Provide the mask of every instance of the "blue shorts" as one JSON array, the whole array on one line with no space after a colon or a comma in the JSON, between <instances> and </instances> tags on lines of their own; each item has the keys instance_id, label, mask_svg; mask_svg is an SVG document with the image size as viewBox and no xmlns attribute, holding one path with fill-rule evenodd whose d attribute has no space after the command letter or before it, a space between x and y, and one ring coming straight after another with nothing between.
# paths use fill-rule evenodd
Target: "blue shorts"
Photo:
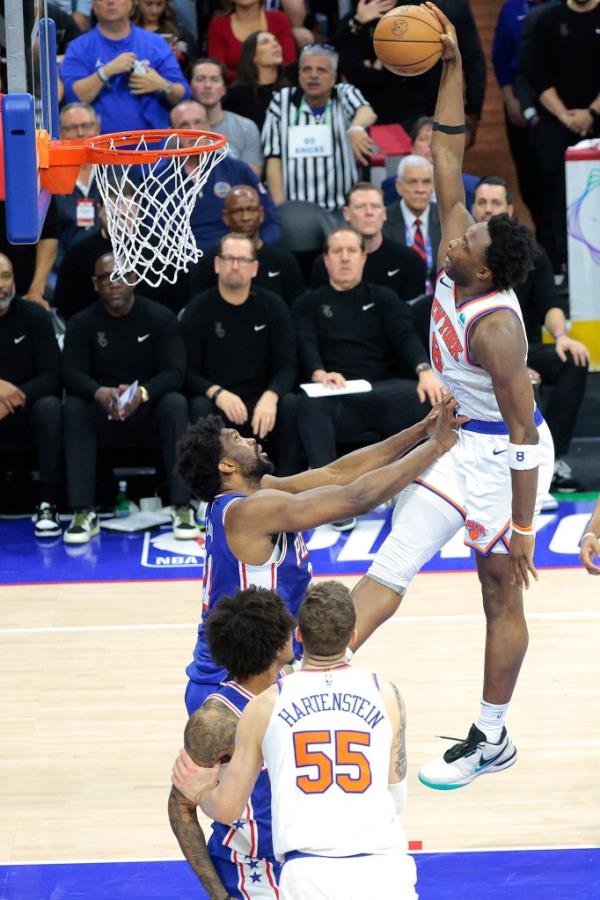
<instances>
[{"instance_id":1,"label":"blue shorts","mask_svg":"<svg viewBox=\"0 0 600 900\"><path fill-rule=\"evenodd\" d=\"M220 855L216 856L211 856L211 860L225 888L230 895L241 900L274 900L279 897L278 887L281 870L281 865L272 859L260 858L250 858L241 853L231 851L231 859L227 859Z\"/></svg>"}]
</instances>

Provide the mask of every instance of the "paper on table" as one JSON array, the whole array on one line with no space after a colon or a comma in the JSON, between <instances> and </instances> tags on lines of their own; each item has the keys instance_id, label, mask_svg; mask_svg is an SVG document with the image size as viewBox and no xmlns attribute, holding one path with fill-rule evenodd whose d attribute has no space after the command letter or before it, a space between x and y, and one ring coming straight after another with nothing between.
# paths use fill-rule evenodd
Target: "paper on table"
<instances>
[{"instance_id":1,"label":"paper on table","mask_svg":"<svg viewBox=\"0 0 600 900\"><path fill-rule=\"evenodd\" d=\"M325 386L320 383L309 383L301 384L300 386L310 398L316 398L342 395L347 394L368 392L372 390L371 383L363 379L357 379L355 380L347 380L345 388L330 388Z\"/></svg>"},{"instance_id":2,"label":"paper on table","mask_svg":"<svg viewBox=\"0 0 600 900\"><path fill-rule=\"evenodd\" d=\"M138 380L133 381L119 398L118 403L118 408L122 409L134 398L136 393L138 389Z\"/></svg>"}]
</instances>

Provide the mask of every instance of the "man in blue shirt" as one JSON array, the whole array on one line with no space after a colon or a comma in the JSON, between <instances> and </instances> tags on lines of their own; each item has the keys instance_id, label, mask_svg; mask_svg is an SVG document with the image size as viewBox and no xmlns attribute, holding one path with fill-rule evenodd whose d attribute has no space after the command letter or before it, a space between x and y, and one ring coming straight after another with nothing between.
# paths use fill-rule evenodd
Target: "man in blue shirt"
<instances>
[{"instance_id":1,"label":"man in blue shirt","mask_svg":"<svg viewBox=\"0 0 600 900\"><path fill-rule=\"evenodd\" d=\"M281 234L281 221L276 205L265 187L247 163L227 155L223 160L213 168L199 195L191 217L191 227L198 246L203 251L211 250L229 229L223 220L222 215L227 194L232 187L239 184L250 185L256 189L264 210L264 219L259 232L261 240L270 244L278 244ZM186 100L177 105L170 113L172 128L194 130L210 130L206 109L195 100Z\"/></svg>"},{"instance_id":2,"label":"man in blue shirt","mask_svg":"<svg viewBox=\"0 0 600 900\"><path fill-rule=\"evenodd\" d=\"M132 0L96 0L92 6L98 22L94 28L69 44L61 69L61 78L64 85L66 102L83 101L91 104L101 118L102 133L169 128L169 109L191 93L169 44L162 37L133 25L130 19Z\"/></svg>"}]
</instances>

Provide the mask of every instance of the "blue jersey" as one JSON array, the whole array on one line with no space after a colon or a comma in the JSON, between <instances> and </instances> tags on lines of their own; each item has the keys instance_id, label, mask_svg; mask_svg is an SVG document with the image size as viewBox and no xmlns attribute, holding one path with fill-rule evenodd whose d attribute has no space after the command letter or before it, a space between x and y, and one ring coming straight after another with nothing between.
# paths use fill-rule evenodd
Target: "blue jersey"
<instances>
[{"instance_id":1,"label":"blue jersey","mask_svg":"<svg viewBox=\"0 0 600 900\"><path fill-rule=\"evenodd\" d=\"M128 35L118 39L112 39L103 34L98 25L72 41L67 48L60 72L65 90L65 102L69 103L80 100L73 89L73 83L91 75L104 65L125 52L134 52L139 61L147 60L149 65L168 81L183 85L185 89L184 99L190 97L190 88L168 43L159 35L132 24ZM169 111L170 106L165 95L158 91L142 95L132 94L129 88L130 71L110 77L92 103L101 120L101 133L109 133L132 130L164 129L170 127Z\"/></svg>"},{"instance_id":2,"label":"blue jersey","mask_svg":"<svg viewBox=\"0 0 600 900\"><path fill-rule=\"evenodd\" d=\"M256 782L250 798L242 817L229 825L212 822L213 831L207 847L211 859L226 889L232 896L248 898L279 897L277 886L280 868L273 855L271 824L271 789L267 769L263 768ZM239 718L245 707L253 695L235 682L231 681L223 684L219 690L206 699L221 702Z\"/></svg>"},{"instance_id":3,"label":"blue jersey","mask_svg":"<svg viewBox=\"0 0 600 900\"><path fill-rule=\"evenodd\" d=\"M292 615L296 617L312 575L312 570L306 545L300 533L282 533L277 536L271 558L262 565L251 565L241 562L232 552L227 542L225 528L225 514L232 503L244 502L245 494L231 492L218 495L208 507L206 519L206 555L204 567L202 621L199 626L194 658L186 670L190 679L198 683L221 683L229 674L212 661L205 636L204 623L210 612L222 597L234 595L238 590L247 588L252 585L276 591L281 596Z\"/></svg>"}]
</instances>

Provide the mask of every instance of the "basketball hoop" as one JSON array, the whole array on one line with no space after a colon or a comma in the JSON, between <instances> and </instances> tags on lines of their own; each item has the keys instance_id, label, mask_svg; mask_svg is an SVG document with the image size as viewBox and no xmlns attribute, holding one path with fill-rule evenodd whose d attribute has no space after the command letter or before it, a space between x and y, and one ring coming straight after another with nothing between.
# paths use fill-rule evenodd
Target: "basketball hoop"
<instances>
[{"instance_id":1,"label":"basketball hoop","mask_svg":"<svg viewBox=\"0 0 600 900\"><path fill-rule=\"evenodd\" d=\"M226 137L210 132L178 130L155 130L144 132L124 132L93 137L82 141L51 141L42 133L38 135L38 153L42 185L52 193L72 193L81 164L92 164L106 212L107 224L115 259L113 279L124 278L131 286L143 281L154 287L166 280L174 285L179 274L202 256L191 229L190 219L199 195L212 169L226 154Z\"/></svg>"}]
</instances>

